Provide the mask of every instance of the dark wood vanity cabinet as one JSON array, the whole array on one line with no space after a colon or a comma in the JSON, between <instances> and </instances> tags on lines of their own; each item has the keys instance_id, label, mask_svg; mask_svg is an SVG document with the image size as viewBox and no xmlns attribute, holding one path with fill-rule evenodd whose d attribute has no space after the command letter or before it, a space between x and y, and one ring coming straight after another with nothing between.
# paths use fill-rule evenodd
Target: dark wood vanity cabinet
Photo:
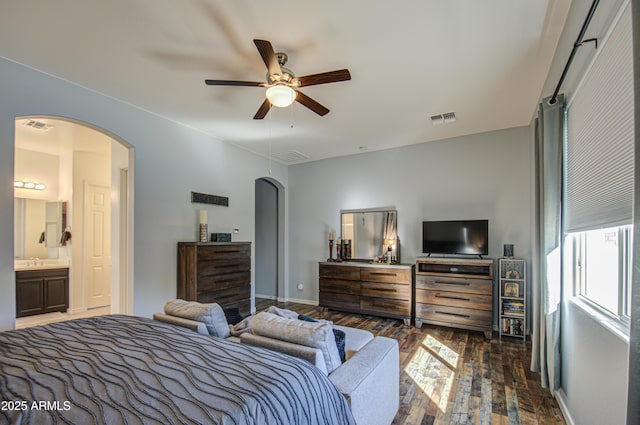
<instances>
[{"instance_id":1,"label":"dark wood vanity cabinet","mask_svg":"<svg viewBox=\"0 0 640 425\"><path fill-rule=\"evenodd\" d=\"M55 269L30 270L22 271L16 271L16 317L21 317L54 312L66 312L69 306L68 299L68 290L69 286L68 273L68 268L59 268Z\"/></svg>"},{"instance_id":2,"label":"dark wood vanity cabinet","mask_svg":"<svg viewBox=\"0 0 640 425\"><path fill-rule=\"evenodd\" d=\"M214 302L225 308L238 307L242 315L251 314L251 242L210 242L206 243L192 242L178 242L178 259L177 296L182 299L207 303Z\"/></svg>"},{"instance_id":3,"label":"dark wood vanity cabinet","mask_svg":"<svg viewBox=\"0 0 640 425\"><path fill-rule=\"evenodd\" d=\"M373 265L353 263L343 263L321 262L319 266L319 306L344 311L402 319L406 325L410 325L413 300L412 296L413 288L413 267L409 265Z\"/></svg>"}]
</instances>

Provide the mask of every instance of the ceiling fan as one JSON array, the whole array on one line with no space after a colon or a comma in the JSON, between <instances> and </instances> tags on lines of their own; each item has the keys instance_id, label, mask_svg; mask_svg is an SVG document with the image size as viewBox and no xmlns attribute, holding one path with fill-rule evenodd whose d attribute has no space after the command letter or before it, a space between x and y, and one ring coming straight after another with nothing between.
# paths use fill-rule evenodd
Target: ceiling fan
<instances>
[{"instance_id":1,"label":"ceiling fan","mask_svg":"<svg viewBox=\"0 0 640 425\"><path fill-rule=\"evenodd\" d=\"M302 87L350 80L351 76L348 69L344 69L299 77L295 76L292 71L284 66L288 59L286 53L275 53L271 43L265 40L253 39L255 44L268 70L266 82L255 82L228 80L205 80L206 85L233 86L266 87L266 98L252 119L263 119L267 114L272 106L285 107L296 101L323 117L330 110L297 89Z\"/></svg>"}]
</instances>

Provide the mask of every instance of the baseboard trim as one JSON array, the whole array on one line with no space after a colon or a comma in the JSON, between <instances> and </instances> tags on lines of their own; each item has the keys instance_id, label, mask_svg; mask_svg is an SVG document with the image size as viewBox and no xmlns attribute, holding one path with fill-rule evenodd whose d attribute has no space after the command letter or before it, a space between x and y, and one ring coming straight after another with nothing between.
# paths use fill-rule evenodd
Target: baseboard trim
<instances>
[{"instance_id":1,"label":"baseboard trim","mask_svg":"<svg viewBox=\"0 0 640 425\"><path fill-rule=\"evenodd\" d=\"M319 303L319 301L315 300L300 299L294 298L284 298L280 300L283 302L290 302L304 304L317 306Z\"/></svg>"},{"instance_id":2,"label":"baseboard trim","mask_svg":"<svg viewBox=\"0 0 640 425\"><path fill-rule=\"evenodd\" d=\"M259 298L272 300L276 300L278 299L277 296L273 295L267 295L259 294L255 294L255 298Z\"/></svg>"},{"instance_id":3,"label":"baseboard trim","mask_svg":"<svg viewBox=\"0 0 640 425\"><path fill-rule=\"evenodd\" d=\"M576 425L569 411L567 404L567 398L562 388L559 388L555 393L555 398L557 401L564 418L567 425Z\"/></svg>"}]
</instances>

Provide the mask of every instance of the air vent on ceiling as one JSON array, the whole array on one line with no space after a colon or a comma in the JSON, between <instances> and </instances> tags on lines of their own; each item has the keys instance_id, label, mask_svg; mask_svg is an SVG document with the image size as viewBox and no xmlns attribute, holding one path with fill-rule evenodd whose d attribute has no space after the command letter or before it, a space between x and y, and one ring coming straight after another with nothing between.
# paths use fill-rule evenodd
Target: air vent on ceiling
<instances>
[{"instance_id":1,"label":"air vent on ceiling","mask_svg":"<svg viewBox=\"0 0 640 425\"><path fill-rule=\"evenodd\" d=\"M430 118L433 125L437 125L445 123L450 123L456 121L456 119L455 112L447 112L449 113L445 113L431 116Z\"/></svg>"},{"instance_id":2,"label":"air vent on ceiling","mask_svg":"<svg viewBox=\"0 0 640 425\"><path fill-rule=\"evenodd\" d=\"M33 120L29 120L25 121L24 125L32 128L38 130L45 131L52 127L51 126L45 122Z\"/></svg>"},{"instance_id":3,"label":"air vent on ceiling","mask_svg":"<svg viewBox=\"0 0 640 425\"><path fill-rule=\"evenodd\" d=\"M291 163L300 161L308 159L309 157L297 151L293 150L291 151L276 153L272 154L272 157L285 163Z\"/></svg>"}]
</instances>

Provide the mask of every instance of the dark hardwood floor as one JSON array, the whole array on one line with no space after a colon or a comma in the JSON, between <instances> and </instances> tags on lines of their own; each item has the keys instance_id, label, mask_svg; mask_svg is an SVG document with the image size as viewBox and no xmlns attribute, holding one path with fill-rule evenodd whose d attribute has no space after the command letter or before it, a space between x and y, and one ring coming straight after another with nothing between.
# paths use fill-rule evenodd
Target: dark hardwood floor
<instances>
[{"instance_id":1,"label":"dark hardwood floor","mask_svg":"<svg viewBox=\"0 0 640 425\"><path fill-rule=\"evenodd\" d=\"M524 424L529 425L566 424L559 407L549 390L541 388L539 374L529 371L531 345L518 339L504 338L500 341L496 334L491 341L486 340L481 332L468 331L425 325L420 329L403 325L402 321L333 311L324 312L317 306L294 303L276 303L272 300L256 299L257 312L274 305L317 318L331 319L335 324L369 330L375 335L384 336L397 339L400 349L400 408L394 420L393 425L506 424L511 425Z\"/></svg>"}]
</instances>

